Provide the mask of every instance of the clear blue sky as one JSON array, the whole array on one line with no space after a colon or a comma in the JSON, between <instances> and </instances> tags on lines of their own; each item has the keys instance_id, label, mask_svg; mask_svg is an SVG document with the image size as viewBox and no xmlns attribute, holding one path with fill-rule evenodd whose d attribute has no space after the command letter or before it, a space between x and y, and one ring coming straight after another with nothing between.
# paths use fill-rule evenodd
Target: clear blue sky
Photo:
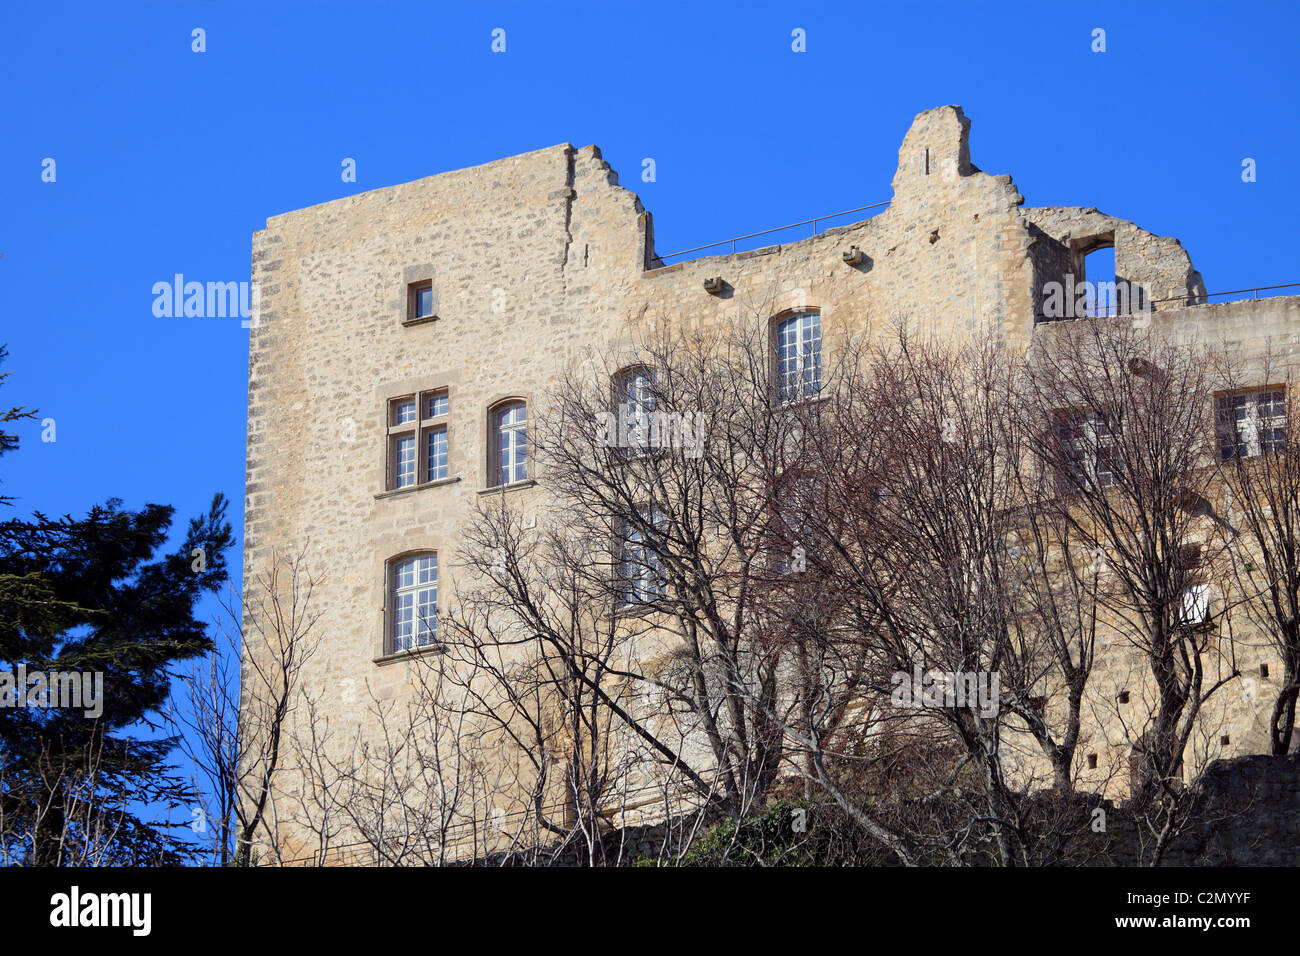
<instances>
[{"instance_id":1,"label":"clear blue sky","mask_svg":"<svg viewBox=\"0 0 1300 956\"><path fill-rule=\"evenodd\" d=\"M986 172L1012 174L1028 205L1092 205L1183 241L1211 291L1300 280L1295 230L1300 204L1300 101L1296 4L970 3L655 3L321 2L171 0L158 3L8 3L0 17L0 342L8 342L12 375L0 401L32 405L56 421L57 441L43 444L37 424L20 426L22 448L0 462L0 493L18 496L16 512L80 513L106 497L173 503L182 518L200 512L217 489L228 493L237 530L242 523L248 334L237 319L156 318L151 288L178 273L202 281L248 280L251 236L269 215L566 141L596 145L655 216L658 249L666 252L889 198L898 145L917 111L959 103L972 120L972 158ZM356 159L357 182L341 181L341 161ZM491 52L493 28L506 30L506 53ZM645 157L656 161L657 182L640 182ZM806 53L791 52L793 29L806 30ZM1257 162L1257 182L1242 183L1242 160ZM206 30L206 53L191 51L195 27ZM1106 53L1091 52L1095 28L1106 30ZM55 159L56 182L42 182L42 160Z\"/></svg>"},{"instance_id":2,"label":"clear blue sky","mask_svg":"<svg viewBox=\"0 0 1300 956\"><path fill-rule=\"evenodd\" d=\"M18 496L18 511L79 512L108 496L174 503L182 514L196 513L217 489L242 508L247 333L237 319L155 318L151 287L179 272L202 281L248 280L251 236L269 215L561 142L595 143L655 216L659 250L665 252L889 198L898 145L914 113L940 104L960 103L973 121L972 158L984 171L1012 174L1029 205L1092 205L1183 241L1212 291L1300 280L1294 227L1300 202L1300 107L1295 4L1023 4L997 9L974 3L312 3L170 0L164 3L50 3L7 5L0 22L0 341L10 345L13 375L2 399L36 406L57 422L57 442L42 443L37 425L22 427L23 448L3 461L0 492ZM357 160L357 183L340 181L345 156ZM506 53L491 52L491 30L506 29ZM791 30L807 32L807 53L791 52ZM1240 180L1245 157L1257 160L1257 182ZM656 160L657 182L640 182L645 157ZM206 53L191 52L194 27L206 30ZM1106 29L1106 53L1090 51L1096 27ZM56 159L56 182L40 180L45 157Z\"/></svg>"}]
</instances>

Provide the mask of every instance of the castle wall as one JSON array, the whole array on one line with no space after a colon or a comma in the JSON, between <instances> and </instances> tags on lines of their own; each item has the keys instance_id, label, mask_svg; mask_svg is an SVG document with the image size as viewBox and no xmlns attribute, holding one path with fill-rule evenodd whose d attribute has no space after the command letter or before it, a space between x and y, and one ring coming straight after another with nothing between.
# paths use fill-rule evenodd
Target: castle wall
<instances>
[{"instance_id":1,"label":"castle wall","mask_svg":"<svg viewBox=\"0 0 1300 956\"><path fill-rule=\"evenodd\" d=\"M1203 295L1204 286L1181 245L1090 209L1026 209L1009 176L984 174L969 161L969 120L954 106L918 114L902 143L890 207L869 219L792 243L664 266L655 256L651 217L594 148L560 145L275 216L254 236L252 272L261 303L250 339L245 581L278 555L307 551L312 572L323 580L314 598L325 643L301 675L324 716L339 728L365 728L372 697L399 703L411 694L415 663L385 653L386 562L397 554L425 549L438 551L440 605L454 599L461 532L476 506L503 493L487 491L488 408L508 396L528 400L530 417L563 373L656 324L702 330L741 316L771 317L804 306L820 308L826 354L854 335L871 339L902 319L923 334L962 336L989 322L1022 348L1032 340L1045 282L1071 268L1078 238L1113 232L1118 272L1148 288L1153 298ZM385 402L413 390L449 389L449 478L433 486L386 492ZM1299 298L1165 309L1153 319L1211 343L1225 336L1246 351L1270 337L1290 343L1300 325ZM431 280L437 319L407 323L407 284ZM503 492L527 513L544 499L546 476L536 473L536 484ZM846 264L842 254L855 245L865 257L859 265ZM704 290L706 278L724 282L718 295Z\"/></svg>"}]
</instances>

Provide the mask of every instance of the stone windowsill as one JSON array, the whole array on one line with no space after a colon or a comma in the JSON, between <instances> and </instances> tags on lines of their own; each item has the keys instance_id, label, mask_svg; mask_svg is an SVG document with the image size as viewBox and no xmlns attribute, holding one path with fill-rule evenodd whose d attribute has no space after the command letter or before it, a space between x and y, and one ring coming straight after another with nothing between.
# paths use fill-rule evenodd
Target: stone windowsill
<instances>
[{"instance_id":1,"label":"stone windowsill","mask_svg":"<svg viewBox=\"0 0 1300 956\"><path fill-rule=\"evenodd\" d=\"M378 666L383 666L404 661L408 661L427 656L438 656L447 653L446 647L437 643L415 648L382 655L373 659L373 663Z\"/></svg>"},{"instance_id":2,"label":"stone windowsill","mask_svg":"<svg viewBox=\"0 0 1300 956\"><path fill-rule=\"evenodd\" d=\"M373 496L376 500L406 495L425 489L453 484L461 481L461 476L453 476L446 478L411 486L378 493Z\"/></svg>"},{"instance_id":3,"label":"stone windowsill","mask_svg":"<svg viewBox=\"0 0 1300 956\"><path fill-rule=\"evenodd\" d=\"M477 495L502 494L535 486L538 482L534 479L525 479L525 480L478 490Z\"/></svg>"},{"instance_id":4,"label":"stone windowsill","mask_svg":"<svg viewBox=\"0 0 1300 956\"><path fill-rule=\"evenodd\" d=\"M426 316L416 317L407 317L402 319L401 324L404 327L411 327L425 324L437 321L439 317L435 314Z\"/></svg>"}]
</instances>

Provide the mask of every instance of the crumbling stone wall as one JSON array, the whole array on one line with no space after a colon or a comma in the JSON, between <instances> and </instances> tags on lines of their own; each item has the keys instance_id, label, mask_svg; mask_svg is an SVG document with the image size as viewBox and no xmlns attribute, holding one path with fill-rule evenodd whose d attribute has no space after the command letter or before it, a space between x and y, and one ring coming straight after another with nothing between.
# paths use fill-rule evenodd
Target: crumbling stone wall
<instances>
[{"instance_id":1,"label":"crumbling stone wall","mask_svg":"<svg viewBox=\"0 0 1300 956\"><path fill-rule=\"evenodd\" d=\"M1157 236L1127 221L1100 212L1095 208L1042 207L1022 210L1022 215L1027 227L1039 230L1047 237L1034 250L1042 281L1066 282L1066 274L1072 275L1074 284L1084 281L1083 257L1089 252L1113 243L1115 261L1115 279L1141 288L1146 298L1155 303L1154 308L1172 309L1203 302L1206 289L1199 272L1194 269L1189 255L1176 238ZM1086 276L1087 281L1110 281L1111 277Z\"/></svg>"}]
</instances>

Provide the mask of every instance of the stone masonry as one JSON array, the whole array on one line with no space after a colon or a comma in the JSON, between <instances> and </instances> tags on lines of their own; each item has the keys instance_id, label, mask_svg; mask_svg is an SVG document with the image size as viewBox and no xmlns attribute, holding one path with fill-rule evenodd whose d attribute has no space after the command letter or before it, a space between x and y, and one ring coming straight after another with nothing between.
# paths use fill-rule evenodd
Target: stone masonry
<instances>
[{"instance_id":1,"label":"stone masonry","mask_svg":"<svg viewBox=\"0 0 1300 956\"><path fill-rule=\"evenodd\" d=\"M307 550L313 572L325 579L316 597L326 642L301 676L334 726L354 728L365 720L369 694L332 692L343 685L372 690L378 699L398 701L411 692L411 656L389 654L385 642L387 561L408 551L437 551L440 561L439 600L453 593L460 528L488 488L488 409L508 397L540 403L561 374L598 352L623 347L637 329L658 322L697 330L738 315L820 309L824 355L852 336L871 337L902 317L921 333L959 337L990 323L1021 348L1042 333L1043 287L1099 245L1114 244L1117 275L1140 284L1155 303L1154 323L1210 343L1226 342L1250 356L1270 340L1294 343L1300 333L1300 296L1204 305L1206 287L1179 243L1092 209L1026 208L1010 176L985 173L970 162L969 121L959 107L945 106L918 114L903 138L890 206L871 218L792 243L665 265L656 255L651 216L593 147L564 144L275 216L253 238L252 275L260 302L250 337L245 548L245 579L273 556ZM448 480L403 491L386 491L386 402L400 394L446 388L448 396ZM1258 704L1234 703L1251 729L1223 757L1261 747L1258 707L1269 697L1264 687ZM408 288L431 281L435 320L408 322ZM526 512L547 493L545 473L503 493ZM853 246L863 254L855 266L842 257ZM718 293L705 291L704 281L721 278Z\"/></svg>"}]
</instances>

